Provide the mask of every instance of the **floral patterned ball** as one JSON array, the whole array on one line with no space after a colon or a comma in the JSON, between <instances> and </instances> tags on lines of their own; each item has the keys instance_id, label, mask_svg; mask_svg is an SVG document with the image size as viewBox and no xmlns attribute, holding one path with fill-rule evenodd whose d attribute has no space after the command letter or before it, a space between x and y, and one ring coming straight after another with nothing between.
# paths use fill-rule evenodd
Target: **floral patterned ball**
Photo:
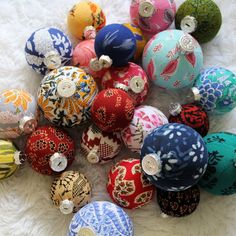
<instances>
[{"instance_id":1,"label":"floral patterned ball","mask_svg":"<svg viewBox=\"0 0 236 236\"><path fill-rule=\"evenodd\" d=\"M29 93L23 90L17 89L7 89L0 93L0 139L9 139L16 138L23 134L29 134L33 132L37 126L39 115L37 104L34 97Z\"/></svg>"},{"instance_id":2,"label":"floral patterned ball","mask_svg":"<svg viewBox=\"0 0 236 236\"><path fill-rule=\"evenodd\" d=\"M232 72L224 68L218 67L213 67L204 70L200 73L196 80L194 85L199 91L201 97L199 103L206 111L210 112L223 113L231 111L232 109L236 107L236 75Z\"/></svg>"},{"instance_id":3,"label":"floral patterned ball","mask_svg":"<svg viewBox=\"0 0 236 236\"><path fill-rule=\"evenodd\" d=\"M183 32L179 30L167 30L159 33L152 38L150 40L145 47L143 55L143 67L147 74L154 84L162 88L172 90L176 90L185 88L189 88L193 86L194 82L201 70L203 65L203 54L200 46L196 40L190 35Z\"/></svg>"},{"instance_id":4,"label":"floral patterned ball","mask_svg":"<svg viewBox=\"0 0 236 236\"><path fill-rule=\"evenodd\" d=\"M25 151L26 156L29 163L32 168L36 171L42 174L49 175L56 174L65 170L69 166L71 165L74 159L75 153L75 146L74 142L70 136L66 132L61 129L51 126L41 126L36 129L28 138L26 142Z\"/></svg>"},{"instance_id":5,"label":"floral patterned ball","mask_svg":"<svg viewBox=\"0 0 236 236\"><path fill-rule=\"evenodd\" d=\"M42 28L33 32L26 42L25 49L25 55L27 63L38 73L45 75L51 70L58 68L61 66L69 64L71 60L73 50L72 45L69 39L63 32L56 28Z\"/></svg>"},{"instance_id":6,"label":"floral patterned ball","mask_svg":"<svg viewBox=\"0 0 236 236\"><path fill-rule=\"evenodd\" d=\"M134 112L134 115L132 120L128 127L127 127L121 132L121 136L125 144L131 151L135 152L140 153L141 149L142 146L146 136L154 129L167 123L168 123L168 119L167 118L161 111L154 107L145 105L143 106L137 107Z\"/></svg>"},{"instance_id":7,"label":"floral patterned ball","mask_svg":"<svg viewBox=\"0 0 236 236\"><path fill-rule=\"evenodd\" d=\"M79 68L70 66L66 66L54 70L45 76L41 83L38 93L38 104L45 118L54 124L60 126L71 127L75 125L80 125L85 123L89 121L91 116L90 110L94 99L97 94L98 90L97 86L93 78L89 75L83 70Z\"/></svg>"},{"instance_id":8,"label":"floral patterned ball","mask_svg":"<svg viewBox=\"0 0 236 236\"><path fill-rule=\"evenodd\" d=\"M102 85L103 89L112 88L119 88L124 90L128 92L131 98L132 97L136 104L137 105L138 105L142 104L145 100L147 96L149 88L148 78L144 70L139 65L130 62L126 66L118 68L112 67L106 72L102 78Z\"/></svg>"},{"instance_id":9,"label":"floral patterned ball","mask_svg":"<svg viewBox=\"0 0 236 236\"><path fill-rule=\"evenodd\" d=\"M206 146L201 136L193 129L183 124L172 123L170 124L166 124L153 130L145 139L141 151L141 162L142 168L149 181L150 181L158 188L168 191L184 191L197 183L203 175L207 167L208 159L208 154Z\"/></svg>"},{"instance_id":10,"label":"floral patterned ball","mask_svg":"<svg viewBox=\"0 0 236 236\"><path fill-rule=\"evenodd\" d=\"M120 131L129 125L133 117L135 108L133 99L125 92L119 89L107 89L100 92L95 98L91 108L92 120L102 131L109 132L116 132Z\"/></svg>"},{"instance_id":11,"label":"floral patterned ball","mask_svg":"<svg viewBox=\"0 0 236 236\"><path fill-rule=\"evenodd\" d=\"M108 175L107 190L109 194L113 201L122 207L130 209L138 208L149 203L153 197L155 190L154 186L149 183L149 182L143 173L141 169L140 160L132 159L128 159L126 160L122 160L112 167Z\"/></svg>"},{"instance_id":12,"label":"floral patterned ball","mask_svg":"<svg viewBox=\"0 0 236 236\"><path fill-rule=\"evenodd\" d=\"M94 164L97 163L105 163L111 160L117 156L121 150L122 146L121 138L120 137L119 133L107 133L103 131L102 131L94 125L91 125L87 128L86 128L82 135L81 144L81 148L83 153L86 157L89 162Z\"/></svg>"}]
</instances>

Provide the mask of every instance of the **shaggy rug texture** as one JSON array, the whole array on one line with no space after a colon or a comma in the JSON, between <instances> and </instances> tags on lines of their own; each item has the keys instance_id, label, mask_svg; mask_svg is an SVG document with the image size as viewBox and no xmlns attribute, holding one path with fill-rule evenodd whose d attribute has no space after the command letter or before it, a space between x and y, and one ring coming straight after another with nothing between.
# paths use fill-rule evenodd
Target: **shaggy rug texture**
<instances>
[{"instance_id":1,"label":"shaggy rug texture","mask_svg":"<svg viewBox=\"0 0 236 236\"><path fill-rule=\"evenodd\" d=\"M0 0L0 90L8 88L22 88L35 95L42 77L29 68L25 60L24 51L25 41L33 31L41 27L58 27L67 33L66 17L69 10L78 0ZM72 215L62 215L52 204L50 197L50 186L54 178L37 174L26 163L16 174L9 178L0 182L0 236L58 236L67 235L69 225ZM198 209L190 216L181 219L171 218L161 218L160 210L154 199L152 203L140 209L126 211L134 222L135 236L206 236L236 236L236 196L216 197L201 190L201 200ZM204 56L204 66L222 66L236 73L236 16L235 12L236 8L235 0L216 0L222 12L223 18L223 25L217 37L211 42L203 46ZM85 174L93 185L93 200L110 200L105 187L108 171L111 165L121 158L136 156L124 149L117 159L106 165L90 165L78 152L76 160L70 169L78 170ZM130 0L97 0L107 16L108 23L120 23L129 22L129 10ZM176 101L178 94L161 91L153 87L145 104L151 104L159 108L168 116L168 104L172 101ZM210 117L211 125L210 132L231 130L235 131L236 115L236 110L222 116ZM77 128L70 133L78 140L82 129ZM19 146L23 146L24 138L16 140ZM70 36L75 47L77 40ZM177 0L177 6L183 1ZM182 103L183 97L178 97ZM79 144L77 140L78 149Z\"/></svg>"}]
</instances>

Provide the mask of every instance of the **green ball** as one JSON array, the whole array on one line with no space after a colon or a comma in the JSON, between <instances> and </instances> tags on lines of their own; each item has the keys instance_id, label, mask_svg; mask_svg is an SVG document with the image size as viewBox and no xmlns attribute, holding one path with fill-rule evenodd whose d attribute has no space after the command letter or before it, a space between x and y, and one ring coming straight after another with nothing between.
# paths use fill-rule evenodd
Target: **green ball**
<instances>
[{"instance_id":1,"label":"green ball","mask_svg":"<svg viewBox=\"0 0 236 236\"><path fill-rule=\"evenodd\" d=\"M191 34L199 43L206 43L212 40L216 36L220 29L222 22L222 18L220 10L216 3L211 0L187 0L178 8L175 18L175 25L177 29L181 29L186 32Z\"/></svg>"}]
</instances>

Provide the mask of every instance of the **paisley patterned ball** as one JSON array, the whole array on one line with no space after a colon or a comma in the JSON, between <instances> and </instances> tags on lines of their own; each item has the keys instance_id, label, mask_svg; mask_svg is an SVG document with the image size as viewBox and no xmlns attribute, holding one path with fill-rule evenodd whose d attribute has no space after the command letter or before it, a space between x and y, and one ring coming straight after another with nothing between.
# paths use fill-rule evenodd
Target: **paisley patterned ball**
<instances>
[{"instance_id":1,"label":"paisley patterned ball","mask_svg":"<svg viewBox=\"0 0 236 236\"><path fill-rule=\"evenodd\" d=\"M194 130L186 125L173 123L171 124L166 124L153 130L145 139L141 151L141 162L142 168L148 179L157 187L167 191L182 191L187 189L196 184L202 176L207 168L208 158L207 148L201 136Z\"/></svg>"},{"instance_id":2,"label":"paisley patterned ball","mask_svg":"<svg viewBox=\"0 0 236 236\"><path fill-rule=\"evenodd\" d=\"M213 67L204 70L200 73L195 82L194 86L198 89L201 96L200 100L200 104L206 111L210 112L221 113L225 113L230 111L236 107L236 75L232 72L226 69L219 67Z\"/></svg>"},{"instance_id":3,"label":"paisley patterned ball","mask_svg":"<svg viewBox=\"0 0 236 236\"><path fill-rule=\"evenodd\" d=\"M113 132L120 131L129 125L133 117L134 113L134 108L135 110L133 99L125 92L119 89L107 89L100 92L95 98L91 109L92 119L95 124L102 130L106 132Z\"/></svg>"},{"instance_id":4,"label":"paisley patterned ball","mask_svg":"<svg viewBox=\"0 0 236 236\"><path fill-rule=\"evenodd\" d=\"M231 133L218 132L220 133L215 133L207 135L204 139L209 155L208 167L205 173L199 182L199 185L205 190L213 194L218 195L230 195L236 193L236 135Z\"/></svg>"},{"instance_id":5,"label":"paisley patterned ball","mask_svg":"<svg viewBox=\"0 0 236 236\"><path fill-rule=\"evenodd\" d=\"M119 236L134 236L133 224L131 220L124 210L112 203L105 201L95 201L88 204L78 211L74 216L69 227L69 236L83 235L112 236L110 235Z\"/></svg>"},{"instance_id":6,"label":"paisley patterned ball","mask_svg":"<svg viewBox=\"0 0 236 236\"><path fill-rule=\"evenodd\" d=\"M69 39L63 32L58 29L54 28L41 28L32 33L28 39L25 46L25 55L27 63L38 73L44 75L53 69L58 68L61 66L69 64L71 60L73 50L72 45Z\"/></svg>"},{"instance_id":7,"label":"paisley patterned ball","mask_svg":"<svg viewBox=\"0 0 236 236\"><path fill-rule=\"evenodd\" d=\"M159 205L162 212L166 215L174 217L182 217L187 216L193 213L197 208L200 201L200 191L197 185L194 186L186 190L177 192L169 191L162 190L157 188L157 201Z\"/></svg>"},{"instance_id":8,"label":"paisley patterned ball","mask_svg":"<svg viewBox=\"0 0 236 236\"><path fill-rule=\"evenodd\" d=\"M185 104L183 105L178 105L181 107L180 110L176 114L170 115L169 120L170 123L180 123L189 126L199 133L202 137L206 136L209 130L209 121L207 113L199 106L198 106L194 104Z\"/></svg>"},{"instance_id":9,"label":"paisley patterned ball","mask_svg":"<svg viewBox=\"0 0 236 236\"><path fill-rule=\"evenodd\" d=\"M133 118L131 122L128 127L127 127L121 132L121 136L125 144L131 151L135 152L140 153L145 137L153 130L158 127L168 123L168 119L167 118L161 111L154 107L145 105L145 106L136 107Z\"/></svg>"},{"instance_id":10,"label":"paisley patterned ball","mask_svg":"<svg viewBox=\"0 0 236 236\"><path fill-rule=\"evenodd\" d=\"M178 9L175 19L175 24L176 28L184 31L191 34L199 43L206 43L212 40L216 36L220 29L222 22L222 18L221 13L219 8L214 1L210 0L186 0Z\"/></svg>"},{"instance_id":11,"label":"paisley patterned ball","mask_svg":"<svg viewBox=\"0 0 236 236\"><path fill-rule=\"evenodd\" d=\"M81 146L82 151L85 156L90 163L106 163L106 162L111 160L117 156L121 150L122 144L120 136L118 133L107 133L102 131L94 125L91 125L84 131L82 135Z\"/></svg>"},{"instance_id":12,"label":"paisley patterned ball","mask_svg":"<svg viewBox=\"0 0 236 236\"><path fill-rule=\"evenodd\" d=\"M7 89L0 93L0 139L7 139L16 138L23 134L28 134L32 133L35 129L37 125L39 114L36 101L34 97L29 93L25 91L18 89Z\"/></svg>"},{"instance_id":13,"label":"paisley patterned ball","mask_svg":"<svg viewBox=\"0 0 236 236\"><path fill-rule=\"evenodd\" d=\"M203 66L203 54L200 46L196 40L190 35L183 32L179 30L168 30L157 34L149 41L145 47L143 55L143 67L149 77L154 83L156 85L162 88L172 90L187 88L191 87Z\"/></svg>"},{"instance_id":14,"label":"paisley patterned ball","mask_svg":"<svg viewBox=\"0 0 236 236\"><path fill-rule=\"evenodd\" d=\"M130 62L126 66L118 68L112 67L105 73L102 79L102 85L103 89L112 88L119 88L124 90L128 92L131 98L132 97L136 104L134 105L139 105L143 103L145 100L147 96L149 88L149 85L148 78L144 70L138 65Z\"/></svg>"},{"instance_id":15,"label":"paisley patterned ball","mask_svg":"<svg viewBox=\"0 0 236 236\"><path fill-rule=\"evenodd\" d=\"M91 26L96 30L94 31L98 31L104 27L106 23L106 18L103 11L97 3L90 1L82 1L77 4L73 6L71 10L69 12L67 17L67 21L68 29L72 35L81 40L85 39L87 35L85 34L86 27L91 27Z\"/></svg>"},{"instance_id":16,"label":"paisley patterned ball","mask_svg":"<svg viewBox=\"0 0 236 236\"><path fill-rule=\"evenodd\" d=\"M68 214L77 212L80 208L87 204L91 199L91 186L86 177L82 174L78 172L74 171L66 171L56 178L52 184L51 189L51 198L55 206L58 207L63 214Z\"/></svg>"},{"instance_id":17,"label":"paisley patterned ball","mask_svg":"<svg viewBox=\"0 0 236 236\"><path fill-rule=\"evenodd\" d=\"M38 104L45 118L51 122L56 125L61 126L71 127L75 125L80 125L84 123L89 121L91 116L90 112L91 106L95 96L97 95L98 89L94 79L83 70L76 67L68 66L67 67L63 67L54 70L45 76L41 83L38 93Z\"/></svg>"},{"instance_id":18,"label":"paisley patterned ball","mask_svg":"<svg viewBox=\"0 0 236 236\"><path fill-rule=\"evenodd\" d=\"M140 27L142 31L146 34L150 36L167 29L172 23L174 21L176 10L176 5L174 0L132 0L130 8L130 15L132 23Z\"/></svg>"},{"instance_id":19,"label":"paisley patterned ball","mask_svg":"<svg viewBox=\"0 0 236 236\"><path fill-rule=\"evenodd\" d=\"M36 171L42 174L49 175L55 174L61 172L71 165L74 159L75 153L75 147L74 142L70 136L64 131L58 128L51 126L41 126L36 129L28 138L26 142L25 153L27 156L28 161L31 167Z\"/></svg>"},{"instance_id":20,"label":"paisley patterned ball","mask_svg":"<svg viewBox=\"0 0 236 236\"><path fill-rule=\"evenodd\" d=\"M155 190L154 186L149 183L149 182L143 173L141 169L140 160L132 159L128 159L120 161L115 165L111 169L108 175L107 190L109 194L113 201L122 207L130 209L133 209L141 207L147 204L152 200Z\"/></svg>"}]
</instances>

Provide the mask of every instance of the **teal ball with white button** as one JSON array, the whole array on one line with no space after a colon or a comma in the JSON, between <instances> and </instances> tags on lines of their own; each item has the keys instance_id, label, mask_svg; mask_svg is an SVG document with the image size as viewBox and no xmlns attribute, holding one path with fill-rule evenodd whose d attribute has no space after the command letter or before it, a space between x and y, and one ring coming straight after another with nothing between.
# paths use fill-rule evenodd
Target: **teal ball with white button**
<instances>
[{"instance_id":1,"label":"teal ball with white button","mask_svg":"<svg viewBox=\"0 0 236 236\"><path fill-rule=\"evenodd\" d=\"M230 195L236 193L236 135L231 133L221 132L210 134L204 137L204 139L209 155L208 165L207 169L205 173L199 182L199 185L205 190L215 195Z\"/></svg>"},{"instance_id":2,"label":"teal ball with white button","mask_svg":"<svg viewBox=\"0 0 236 236\"><path fill-rule=\"evenodd\" d=\"M168 191L182 191L189 188L197 183L204 173L207 167L208 159L208 154L206 146L201 136L193 129L183 124L172 123L170 124L166 124L153 130L145 139L141 151L141 163L142 169L150 182L159 188Z\"/></svg>"},{"instance_id":3,"label":"teal ball with white button","mask_svg":"<svg viewBox=\"0 0 236 236\"><path fill-rule=\"evenodd\" d=\"M190 35L179 30L167 30L169 31L164 31L157 34L152 38L150 40L145 47L142 60L143 67L146 72L148 76L154 83L156 85L162 88L170 90L177 90L185 88L190 88L193 84L195 80L203 66L203 55L202 50L198 42Z\"/></svg>"}]
</instances>

